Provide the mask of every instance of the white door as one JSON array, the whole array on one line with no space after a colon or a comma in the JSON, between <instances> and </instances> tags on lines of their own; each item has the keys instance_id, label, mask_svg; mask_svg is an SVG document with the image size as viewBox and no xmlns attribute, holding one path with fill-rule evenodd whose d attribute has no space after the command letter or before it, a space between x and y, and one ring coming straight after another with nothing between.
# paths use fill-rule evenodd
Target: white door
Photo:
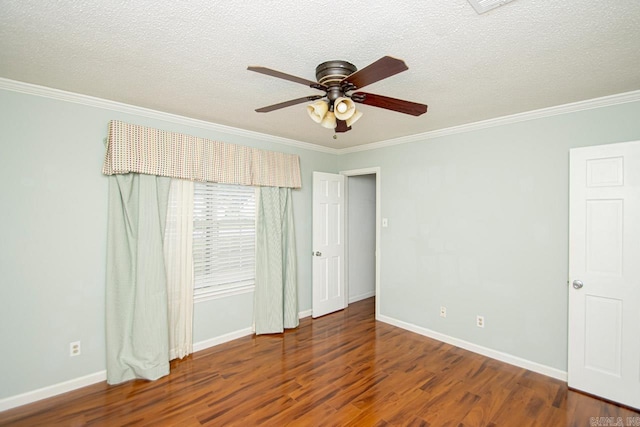
<instances>
[{"instance_id":1,"label":"white door","mask_svg":"<svg viewBox=\"0 0 640 427\"><path fill-rule=\"evenodd\" d=\"M636 408L640 408L640 141L627 143L572 149L570 155L570 229L569 338L568 383L570 387Z\"/></svg>"},{"instance_id":2,"label":"white door","mask_svg":"<svg viewBox=\"0 0 640 427\"><path fill-rule=\"evenodd\" d=\"M312 317L318 317L345 308L345 301L344 258L345 254L344 235L344 175L317 172L313 172L313 228L312 247L313 251L312 274L312 293Z\"/></svg>"}]
</instances>

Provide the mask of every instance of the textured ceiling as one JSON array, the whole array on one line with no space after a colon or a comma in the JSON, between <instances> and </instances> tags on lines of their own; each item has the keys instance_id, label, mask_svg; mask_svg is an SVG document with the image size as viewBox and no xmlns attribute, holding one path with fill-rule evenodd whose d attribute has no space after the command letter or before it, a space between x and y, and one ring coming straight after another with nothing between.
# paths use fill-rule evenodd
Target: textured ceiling
<instances>
[{"instance_id":1,"label":"textured ceiling","mask_svg":"<svg viewBox=\"0 0 640 427\"><path fill-rule=\"evenodd\" d=\"M401 137L526 111L640 89L640 0L616 0L608 2L517 0L479 16L466 0L433 0L418 2L398 2L373 0L296 2L287 0L242 1L238 0L177 2L173 0L136 1L74 0L0 0L0 77L70 91L267 134L337 148L342 148ZM409 70L366 87L368 92L429 104L429 113L416 117L362 105L364 115L350 131L333 139L333 132L310 121L302 104L269 113L254 113L255 108L319 92L302 85L246 71L247 65L260 65L313 80L317 63L343 58L361 68L387 54L406 61Z\"/></svg>"}]
</instances>

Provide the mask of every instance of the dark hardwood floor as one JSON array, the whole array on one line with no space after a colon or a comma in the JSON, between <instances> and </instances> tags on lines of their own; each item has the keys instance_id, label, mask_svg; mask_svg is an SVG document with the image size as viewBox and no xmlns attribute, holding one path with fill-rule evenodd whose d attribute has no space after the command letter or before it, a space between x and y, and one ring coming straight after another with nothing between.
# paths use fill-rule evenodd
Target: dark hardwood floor
<instances>
[{"instance_id":1,"label":"dark hardwood floor","mask_svg":"<svg viewBox=\"0 0 640 427\"><path fill-rule=\"evenodd\" d=\"M154 382L134 381L116 386L97 384L62 395L0 413L0 425L31 426L80 426L89 425L112 426L136 425L221 426L231 425L366 426L399 425L430 426L588 426L594 423L620 422L636 421L640 426L640 413L592 397L568 390L565 383L421 336L374 320L374 298L350 305L348 309L316 320L303 319L299 328L278 336L245 337L195 354L181 361L173 361L171 375Z\"/></svg>"}]
</instances>

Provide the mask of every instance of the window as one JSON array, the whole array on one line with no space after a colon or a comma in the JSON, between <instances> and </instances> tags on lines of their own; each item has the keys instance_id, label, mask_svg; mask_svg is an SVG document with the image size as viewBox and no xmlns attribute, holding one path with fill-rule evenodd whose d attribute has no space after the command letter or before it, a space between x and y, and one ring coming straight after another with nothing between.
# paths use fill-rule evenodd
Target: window
<instances>
[{"instance_id":1,"label":"window","mask_svg":"<svg viewBox=\"0 0 640 427\"><path fill-rule=\"evenodd\" d=\"M254 187L211 183L195 183L194 198L193 256L194 260L194 297L196 301L252 291L255 283L256 200Z\"/></svg>"}]
</instances>

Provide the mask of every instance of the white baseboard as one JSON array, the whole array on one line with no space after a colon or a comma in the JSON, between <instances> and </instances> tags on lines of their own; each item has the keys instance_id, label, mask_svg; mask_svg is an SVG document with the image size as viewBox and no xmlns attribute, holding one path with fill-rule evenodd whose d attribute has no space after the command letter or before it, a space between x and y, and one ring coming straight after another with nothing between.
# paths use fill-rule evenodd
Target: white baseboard
<instances>
[{"instance_id":1,"label":"white baseboard","mask_svg":"<svg viewBox=\"0 0 640 427\"><path fill-rule=\"evenodd\" d=\"M63 382L21 394L2 399L0 399L0 412L48 398L94 384L99 382L106 381L106 371L104 370L99 372ZM240 338L253 334L253 328L249 327L196 343L193 346L193 352L199 351ZM310 309L299 313L299 318L310 317L313 310Z\"/></svg>"},{"instance_id":2,"label":"white baseboard","mask_svg":"<svg viewBox=\"0 0 640 427\"><path fill-rule=\"evenodd\" d=\"M567 382L567 372L524 359L462 340L386 316L380 315L376 319L394 326L474 352L494 359ZM6 398L0 400L0 412L31 403L107 380L105 370L95 373L14 396ZM196 352L252 334L253 330L249 327L193 344L193 351ZM312 309L299 312L299 318L311 317ZM374 296L368 294L364 294L353 298L349 303Z\"/></svg>"},{"instance_id":3,"label":"white baseboard","mask_svg":"<svg viewBox=\"0 0 640 427\"><path fill-rule=\"evenodd\" d=\"M253 328L249 327L236 331L232 332L216 337L195 343L194 342L193 348L193 352L196 352L240 338L253 334Z\"/></svg>"},{"instance_id":4,"label":"white baseboard","mask_svg":"<svg viewBox=\"0 0 640 427\"><path fill-rule=\"evenodd\" d=\"M460 348L516 366L563 381L567 382L567 372L531 361L509 354L475 344L440 333L435 331L389 317L383 315L379 315L376 320L431 338L447 343Z\"/></svg>"},{"instance_id":5,"label":"white baseboard","mask_svg":"<svg viewBox=\"0 0 640 427\"><path fill-rule=\"evenodd\" d=\"M305 318L311 316L312 314L312 309L310 309L303 311L299 312L299 319Z\"/></svg>"},{"instance_id":6,"label":"white baseboard","mask_svg":"<svg viewBox=\"0 0 640 427\"><path fill-rule=\"evenodd\" d=\"M361 294L349 297L348 301L350 304L362 300L375 296L375 290Z\"/></svg>"},{"instance_id":7,"label":"white baseboard","mask_svg":"<svg viewBox=\"0 0 640 427\"><path fill-rule=\"evenodd\" d=\"M106 370L98 372L49 386L28 392L6 398L0 400L0 412L48 398L94 384L99 382L106 381Z\"/></svg>"}]
</instances>

